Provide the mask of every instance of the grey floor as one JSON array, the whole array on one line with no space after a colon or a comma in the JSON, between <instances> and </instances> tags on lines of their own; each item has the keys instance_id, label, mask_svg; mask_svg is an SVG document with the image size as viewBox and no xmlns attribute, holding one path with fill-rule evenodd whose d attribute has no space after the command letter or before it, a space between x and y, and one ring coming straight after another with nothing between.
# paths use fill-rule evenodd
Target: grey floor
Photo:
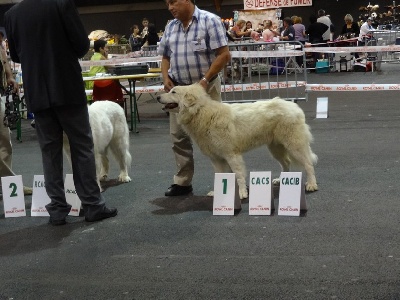
<instances>
[{"instance_id":1,"label":"grey floor","mask_svg":"<svg viewBox=\"0 0 400 300\"><path fill-rule=\"evenodd\" d=\"M213 184L213 173L210 161L195 148L196 170L193 182L194 193L187 197L166 198L162 195L171 182L175 168L168 132L168 120L153 99L142 99L138 106L142 116L138 134L131 133L131 151L133 158L131 173L132 183L118 184L113 180L108 181L104 195L109 205L119 208L119 215L115 218L96 223L85 223L81 217L69 217L67 226L55 227L47 225L47 218L39 217L5 218L0 200L0 299L400 299L400 188L399 184L400 164L400 102L399 91L389 92L369 92L311 93L308 102L300 102L315 139L312 148L319 157L316 172L320 191L306 195L308 211L300 217L264 216L248 216L248 203L244 202L240 213L235 216L212 216L212 199L205 196ZM14 171L21 174L26 185L31 185L34 174L42 174L41 157L35 134L28 121L23 121L23 143L14 142ZM379 73L347 73L309 74L309 83L399 83L398 66L384 65ZM245 154L248 171L272 171L274 177L279 175L279 167L263 147ZM329 119L316 119L316 97L329 97ZM116 178L118 173L114 163L111 178ZM28 213L32 197L26 197ZM276 188L274 202L278 202Z\"/></svg>"}]
</instances>

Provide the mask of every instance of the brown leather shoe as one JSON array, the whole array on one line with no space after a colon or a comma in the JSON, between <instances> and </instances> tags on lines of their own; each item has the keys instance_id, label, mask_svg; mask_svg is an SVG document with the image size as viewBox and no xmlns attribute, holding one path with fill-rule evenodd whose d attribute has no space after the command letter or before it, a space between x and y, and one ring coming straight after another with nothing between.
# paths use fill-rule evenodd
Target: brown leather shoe
<instances>
[{"instance_id":1,"label":"brown leather shoe","mask_svg":"<svg viewBox=\"0 0 400 300\"><path fill-rule=\"evenodd\" d=\"M192 192L193 190L192 185L187 186L183 186L175 184L172 184L165 193L165 196L179 196L186 195Z\"/></svg>"}]
</instances>

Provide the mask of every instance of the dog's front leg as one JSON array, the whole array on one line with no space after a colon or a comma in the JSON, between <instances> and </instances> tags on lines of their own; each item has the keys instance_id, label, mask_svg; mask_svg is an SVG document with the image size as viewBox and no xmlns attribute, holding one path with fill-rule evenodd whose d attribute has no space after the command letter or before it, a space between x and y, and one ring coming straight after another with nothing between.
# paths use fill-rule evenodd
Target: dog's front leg
<instances>
[{"instance_id":1,"label":"dog's front leg","mask_svg":"<svg viewBox=\"0 0 400 300\"><path fill-rule=\"evenodd\" d=\"M244 161L242 156L240 155L234 155L226 159L231 169L236 175L236 179L238 184L239 190L239 195L240 199L244 199L248 198L248 192L246 184L246 169Z\"/></svg>"},{"instance_id":2,"label":"dog's front leg","mask_svg":"<svg viewBox=\"0 0 400 300\"><path fill-rule=\"evenodd\" d=\"M229 165L226 160L222 158L210 157L212 164L214 168L214 172L217 173L232 173L232 171ZM214 191L210 191L207 195L208 196L213 197L214 195Z\"/></svg>"}]
</instances>

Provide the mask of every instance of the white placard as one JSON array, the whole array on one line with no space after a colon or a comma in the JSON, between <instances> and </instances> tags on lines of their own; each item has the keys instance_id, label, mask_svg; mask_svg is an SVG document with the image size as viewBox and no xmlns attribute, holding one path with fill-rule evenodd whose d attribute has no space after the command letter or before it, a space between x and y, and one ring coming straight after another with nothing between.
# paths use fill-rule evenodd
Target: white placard
<instances>
[{"instance_id":1,"label":"white placard","mask_svg":"<svg viewBox=\"0 0 400 300\"><path fill-rule=\"evenodd\" d=\"M236 207L235 204L235 198L237 198L236 187L235 173L215 173L214 188L213 211L213 215L234 215L234 210L239 208L236 199Z\"/></svg>"},{"instance_id":2,"label":"white placard","mask_svg":"<svg viewBox=\"0 0 400 300\"><path fill-rule=\"evenodd\" d=\"M32 202L31 211L31 215L32 217L37 216L49 216L49 214L46 209L45 206L51 202L51 200L47 193L45 188L45 184L44 175L34 175L33 184Z\"/></svg>"},{"instance_id":3,"label":"white placard","mask_svg":"<svg viewBox=\"0 0 400 300\"><path fill-rule=\"evenodd\" d=\"M22 176L20 175L13 176L1 177L4 209L5 216L6 218L11 217L17 217L26 216L26 213L24 197Z\"/></svg>"},{"instance_id":4,"label":"white placard","mask_svg":"<svg viewBox=\"0 0 400 300\"><path fill-rule=\"evenodd\" d=\"M317 100L316 117L317 118L328 118L328 97L318 97Z\"/></svg>"},{"instance_id":5,"label":"white placard","mask_svg":"<svg viewBox=\"0 0 400 300\"><path fill-rule=\"evenodd\" d=\"M72 174L66 174L64 186L65 190L66 199L67 203L71 205L71 210L69 214L71 216L79 216L80 209L81 205L81 202L77 194L76 195L76 190L74 185L73 176Z\"/></svg>"},{"instance_id":6,"label":"white placard","mask_svg":"<svg viewBox=\"0 0 400 300\"><path fill-rule=\"evenodd\" d=\"M270 171L266 172L250 172L249 187L249 215L271 215L271 211L273 210L272 184L271 173Z\"/></svg>"},{"instance_id":7,"label":"white placard","mask_svg":"<svg viewBox=\"0 0 400 300\"><path fill-rule=\"evenodd\" d=\"M302 172L282 172L280 178L279 204L278 215L293 216L300 216L300 210L306 210L305 194L304 187L302 183Z\"/></svg>"}]
</instances>

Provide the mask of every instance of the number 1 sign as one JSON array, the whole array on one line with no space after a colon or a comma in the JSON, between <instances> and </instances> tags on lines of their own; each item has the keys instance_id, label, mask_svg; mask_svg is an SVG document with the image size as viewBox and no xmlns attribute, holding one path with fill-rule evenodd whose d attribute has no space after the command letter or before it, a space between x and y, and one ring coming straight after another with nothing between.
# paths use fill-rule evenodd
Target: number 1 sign
<instances>
[{"instance_id":1,"label":"number 1 sign","mask_svg":"<svg viewBox=\"0 0 400 300\"><path fill-rule=\"evenodd\" d=\"M1 177L2 186L2 190L4 206L5 217L17 217L26 216L26 211L25 206L23 189L22 176L19 175L15 176Z\"/></svg>"},{"instance_id":2,"label":"number 1 sign","mask_svg":"<svg viewBox=\"0 0 400 300\"><path fill-rule=\"evenodd\" d=\"M238 198L236 194L236 182L234 173L215 173L214 188L213 214L214 215L234 215L235 204L235 198Z\"/></svg>"}]
</instances>

